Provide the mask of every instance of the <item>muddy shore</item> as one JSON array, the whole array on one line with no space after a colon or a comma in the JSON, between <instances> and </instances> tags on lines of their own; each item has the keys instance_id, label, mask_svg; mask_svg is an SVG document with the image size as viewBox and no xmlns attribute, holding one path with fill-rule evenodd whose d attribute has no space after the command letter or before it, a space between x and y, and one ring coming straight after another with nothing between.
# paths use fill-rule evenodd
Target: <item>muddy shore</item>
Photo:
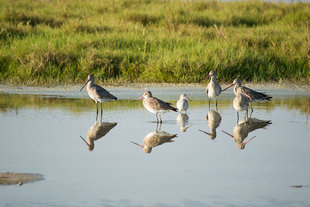
<instances>
[{"instance_id":1,"label":"muddy shore","mask_svg":"<svg viewBox=\"0 0 310 207\"><path fill-rule=\"evenodd\" d=\"M34 173L20 173L6 172L4 173L0 173L0 185L11 185L15 184L22 185L26 183L30 183L42 180L44 179L44 176L42 174Z\"/></svg>"}]
</instances>

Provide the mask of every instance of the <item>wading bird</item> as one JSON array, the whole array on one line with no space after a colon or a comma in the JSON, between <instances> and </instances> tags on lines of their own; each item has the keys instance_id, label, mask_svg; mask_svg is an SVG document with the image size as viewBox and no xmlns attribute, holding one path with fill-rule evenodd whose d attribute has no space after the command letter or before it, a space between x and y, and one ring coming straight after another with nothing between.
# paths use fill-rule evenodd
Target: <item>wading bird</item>
<instances>
[{"instance_id":1,"label":"wading bird","mask_svg":"<svg viewBox=\"0 0 310 207\"><path fill-rule=\"evenodd\" d=\"M238 87L236 91L236 95L233 101L233 106L234 108L237 112L237 124L239 120L239 111L245 111L245 119L249 118L248 117L248 107L250 103L251 98L244 92L242 88Z\"/></svg>"},{"instance_id":2,"label":"wading bird","mask_svg":"<svg viewBox=\"0 0 310 207\"><path fill-rule=\"evenodd\" d=\"M215 70L211 70L213 71L210 71L208 76L205 77L205 79L211 77L211 79L206 89L206 93L208 94L209 100L209 109L210 107L210 98L216 98L216 108L218 104L218 96L221 94L222 90L220 84L216 81L217 73Z\"/></svg>"},{"instance_id":3,"label":"wading bird","mask_svg":"<svg viewBox=\"0 0 310 207\"><path fill-rule=\"evenodd\" d=\"M92 100L93 99L96 103L97 111L96 115L96 119L97 121L98 113L98 102L100 102L101 104L101 121L102 119L103 110L102 108L102 102L112 100L117 100L117 98L111 94L106 90L100 86L94 83L94 76L91 74L90 74L86 82L82 87L80 90L81 91L87 84L87 90L88 94Z\"/></svg>"},{"instance_id":4,"label":"wading bird","mask_svg":"<svg viewBox=\"0 0 310 207\"><path fill-rule=\"evenodd\" d=\"M182 111L186 111L184 112L187 113L187 109L189 108L189 104L188 101L191 101L187 96L186 94L181 94L179 100L177 102L177 107L180 113L182 113Z\"/></svg>"},{"instance_id":5,"label":"wading bird","mask_svg":"<svg viewBox=\"0 0 310 207\"><path fill-rule=\"evenodd\" d=\"M155 97L153 97L151 92L150 91L146 91L141 97L135 100L135 101L139 100L143 98L143 106L150 112L156 115L157 121L158 122L162 123L161 114L169 111L173 111L177 112L178 110L172 106L171 107L171 103L168 103L161 100Z\"/></svg>"},{"instance_id":6,"label":"wading bird","mask_svg":"<svg viewBox=\"0 0 310 207\"><path fill-rule=\"evenodd\" d=\"M236 96L237 94L237 89L241 87L245 94L247 94L250 98L250 103L253 102L263 101L264 100L271 101L272 97L267 95L267 94L262 93L246 87L244 86L242 86L241 81L239 78L236 78L233 82L233 83L229 85L229 86L222 90L223 91L224 91L233 86L234 86L234 92ZM250 117L251 117L253 110L252 105L251 107L251 112Z\"/></svg>"}]
</instances>

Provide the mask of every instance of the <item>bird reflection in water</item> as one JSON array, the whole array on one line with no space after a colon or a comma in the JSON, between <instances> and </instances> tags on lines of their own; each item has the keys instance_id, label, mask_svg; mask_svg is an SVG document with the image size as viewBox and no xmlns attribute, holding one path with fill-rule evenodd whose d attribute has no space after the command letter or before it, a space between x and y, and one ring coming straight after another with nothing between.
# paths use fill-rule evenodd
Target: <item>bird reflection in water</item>
<instances>
[{"instance_id":1,"label":"bird reflection in water","mask_svg":"<svg viewBox=\"0 0 310 207\"><path fill-rule=\"evenodd\" d=\"M210 110L207 115L206 118L207 123L210 129L210 132L207 132L199 129L199 131L200 131L208 135L209 135L210 139L214 140L216 138L217 134L216 130L220 125L222 119L220 114L216 111L212 110Z\"/></svg>"},{"instance_id":2,"label":"bird reflection in water","mask_svg":"<svg viewBox=\"0 0 310 207\"><path fill-rule=\"evenodd\" d=\"M157 124L156 131L151 132L146 135L143 140L143 144L145 145L141 145L137 143L132 141L132 143L140 147L144 150L145 153L151 153L153 147L155 147L163 144L168 142L169 143L174 142L173 138L177 137L177 134L170 134L166 132L160 130L161 128L161 124Z\"/></svg>"},{"instance_id":3,"label":"bird reflection in water","mask_svg":"<svg viewBox=\"0 0 310 207\"><path fill-rule=\"evenodd\" d=\"M253 137L246 140L246 141L244 140L248 137L249 133L257 129L264 128L269 125L272 124L271 120L261 120L254 118L249 118L245 120L240 122L234 127L233 131L233 135L226 132L222 130L223 132L233 138L236 143L238 148L240 149L244 149L246 144L256 137L256 136Z\"/></svg>"},{"instance_id":4,"label":"bird reflection in water","mask_svg":"<svg viewBox=\"0 0 310 207\"><path fill-rule=\"evenodd\" d=\"M188 125L189 116L187 114L179 113L177 117L177 126L178 124L181 132L186 132L186 130L190 127L186 126Z\"/></svg>"},{"instance_id":5,"label":"bird reflection in water","mask_svg":"<svg viewBox=\"0 0 310 207\"><path fill-rule=\"evenodd\" d=\"M87 133L87 141L81 136L80 136L85 143L87 144L88 148L88 150L92 151L94 148L94 141L95 141L103 137L104 136L112 129L117 125L117 122L112 123L106 122L98 122L96 121L89 129Z\"/></svg>"}]
</instances>

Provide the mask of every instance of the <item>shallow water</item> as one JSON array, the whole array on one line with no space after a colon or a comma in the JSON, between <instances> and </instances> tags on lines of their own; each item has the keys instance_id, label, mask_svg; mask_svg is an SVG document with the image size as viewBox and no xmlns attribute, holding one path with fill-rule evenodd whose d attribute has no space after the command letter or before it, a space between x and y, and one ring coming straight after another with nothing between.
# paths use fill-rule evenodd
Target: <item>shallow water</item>
<instances>
[{"instance_id":1,"label":"shallow water","mask_svg":"<svg viewBox=\"0 0 310 207\"><path fill-rule=\"evenodd\" d=\"M119 97L118 101L104 103L103 125L95 124L95 105L87 96L86 91L80 93L77 88L59 89L3 88L0 94L0 172L23 172L44 174L45 180L23 185L0 186L0 206L157 206L310 206L310 167L309 163L310 129L309 123L310 91L264 90L274 97L273 102L255 104L251 122L237 125L237 115L232 106L233 96L231 90L219 98L218 114L213 100L210 113L207 98L202 88L196 87L172 87L168 88L151 88L154 96L175 103L180 93L185 91L192 100L188 114L188 122L183 123L177 122L177 113L172 112L164 114L160 130L172 135L177 134L173 142L168 142L152 148L151 153L146 153L131 141L143 145L144 137L157 129L155 116L144 109L141 102L130 101L141 96L144 90L139 88L110 88L111 93ZM243 143L252 138L242 150L242 140L235 140L224 132L233 134L233 129L246 132ZM87 142L87 134L91 129L99 129L102 137L87 145L80 136ZM208 135L201 131L212 132L205 117L209 114L207 119L221 119L220 123L213 123L216 127L216 137ZM262 124L262 120L273 122Z\"/></svg>"}]
</instances>

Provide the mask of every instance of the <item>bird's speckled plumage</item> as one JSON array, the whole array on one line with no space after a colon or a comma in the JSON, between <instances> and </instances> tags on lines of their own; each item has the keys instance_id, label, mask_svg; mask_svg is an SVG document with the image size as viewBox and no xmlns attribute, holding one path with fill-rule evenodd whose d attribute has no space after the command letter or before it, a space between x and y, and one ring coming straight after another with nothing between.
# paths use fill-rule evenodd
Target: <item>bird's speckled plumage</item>
<instances>
[{"instance_id":1,"label":"bird's speckled plumage","mask_svg":"<svg viewBox=\"0 0 310 207\"><path fill-rule=\"evenodd\" d=\"M237 112L237 123L239 120L239 111L246 111L245 116L248 117L248 107L250 103L250 101L249 99L246 95L242 90L242 88L237 88L236 93L236 95L233 101L233 106L234 108Z\"/></svg>"},{"instance_id":2,"label":"bird's speckled plumage","mask_svg":"<svg viewBox=\"0 0 310 207\"><path fill-rule=\"evenodd\" d=\"M235 95L236 93L238 88L242 88L243 91L251 98L250 101L253 102L265 100L271 101L272 97L265 94L261 92L259 92L244 86L242 86L241 81L239 78L237 78L233 81L233 85L235 85L234 90Z\"/></svg>"},{"instance_id":3,"label":"bird's speckled plumage","mask_svg":"<svg viewBox=\"0 0 310 207\"><path fill-rule=\"evenodd\" d=\"M143 105L147 110L156 115L157 121L158 122L162 122L161 118L161 114L169 111L173 111L177 112L178 110L174 107L173 107L171 103L168 103L161 100L155 97L153 97L151 92L149 91L147 91L139 98L135 100L138 100L143 98ZM158 121L158 115L160 119Z\"/></svg>"},{"instance_id":4,"label":"bird's speckled plumage","mask_svg":"<svg viewBox=\"0 0 310 207\"><path fill-rule=\"evenodd\" d=\"M117 98L102 87L94 83L94 77L91 73L88 77L87 86L87 91L89 96L96 102L98 102L97 101L101 103L101 102L109 100L117 100Z\"/></svg>"}]
</instances>

